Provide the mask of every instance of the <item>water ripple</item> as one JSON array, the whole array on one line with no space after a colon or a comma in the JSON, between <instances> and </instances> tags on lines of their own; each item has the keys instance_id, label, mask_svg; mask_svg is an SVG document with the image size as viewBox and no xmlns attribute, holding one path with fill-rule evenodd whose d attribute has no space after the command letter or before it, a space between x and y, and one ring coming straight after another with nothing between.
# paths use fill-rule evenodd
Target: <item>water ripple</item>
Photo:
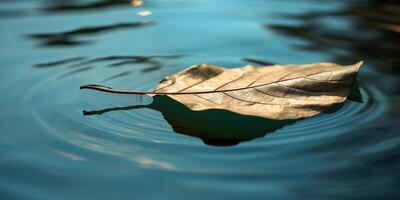
<instances>
[{"instance_id":1,"label":"water ripple","mask_svg":"<svg viewBox=\"0 0 400 200\"><path fill-rule=\"evenodd\" d=\"M114 156L131 161L142 167L162 170L185 171L194 173L211 174L223 171L219 168L211 167L211 163L225 165L229 163L253 162L253 167L265 167L264 162L254 163L261 160L276 160L267 168L276 172L273 167L290 165L299 161L289 161L281 158L295 153L299 150L318 146L322 143L340 138L377 119L386 111L385 95L375 86L364 84L360 89L362 97L362 103L349 101L333 113L325 113L289 124L268 133L258 135L251 141L244 141L238 145L225 148L206 146L202 141L190 134L178 134L165 119L162 113L150 107L152 99L146 96L134 96L112 95L77 90L76 86L69 83L80 74L75 74L58 80L56 76L51 76L35 84L23 98L25 102L35 101L39 104L34 108L30 108L35 120L42 126L46 133L63 141L81 148L105 155ZM156 81L144 81L127 75L113 82L114 87L125 88L135 90L151 90ZM243 164L223 172L232 174L243 173L251 173L243 169ZM82 110L100 110L112 107L100 115L83 115ZM54 98L52 104L48 104L45 99L45 94L50 92L59 97ZM325 156L320 157L301 158L305 161L310 162L316 162ZM130 86L121 85L128 80L130 81ZM41 90L45 85L49 89L45 91ZM79 106L75 106L78 98ZM327 167L331 168L336 166L332 165ZM260 171L256 173L264 174Z\"/></svg>"}]
</instances>

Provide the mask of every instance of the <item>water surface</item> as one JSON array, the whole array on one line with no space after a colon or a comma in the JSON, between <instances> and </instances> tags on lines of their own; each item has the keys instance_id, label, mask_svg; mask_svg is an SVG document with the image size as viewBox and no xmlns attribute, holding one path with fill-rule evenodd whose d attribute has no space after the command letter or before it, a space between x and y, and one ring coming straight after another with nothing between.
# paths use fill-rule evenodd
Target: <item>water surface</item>
<instances>
[{"instance_id":1,"label":"water surface","mask_svg":"<svg viewBox=\"0 0 400 200\"><path fill-rule=\"evenodd\" d=\"M127 1L108 0L78 1L4 1L0 2L0 23L1 27L0 48L1 133L0 148L0 199L254 199L397 199L400 195L399 168L400 164L399 109L400 81L399 77L400 51L399 22L400 5L392 1L366 1L262 0L241 1L235 0L168 0L150 0L141 8L132 8ZM342 64L352 64L360 60L365 62L358 77L360 95L358 101L349 101L334 111L295 122L273 123L257 118L243 117L230 113L193 113L163 100L154 102L150 97L114 95L79 90L80 84L95 83L130 90L150 90L164 77L194 64L207 63L228 67L234 67L250 64L258 65L315 63L324 61ZM153 14L145 17L136 14L146 9ZM215 140L216 136L225 140Z\"/></svg>"}]
</instances>

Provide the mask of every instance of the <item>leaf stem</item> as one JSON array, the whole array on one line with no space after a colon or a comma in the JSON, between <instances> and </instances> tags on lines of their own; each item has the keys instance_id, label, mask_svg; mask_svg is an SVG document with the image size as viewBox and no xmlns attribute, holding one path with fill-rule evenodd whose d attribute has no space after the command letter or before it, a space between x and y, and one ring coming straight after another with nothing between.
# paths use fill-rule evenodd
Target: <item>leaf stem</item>
<instances>
[{"instance_id":1,"label":"leaf stem","mask_svg":"<svg viewBox=\"0 0 400 200\"><path fill-rule=\"evenodd\" d=\"M110 87L99 85L89 84L91 85L86 85L80 86L80 89L86 89L99 91L108 93L121 94L143 95L179 95L198 94L212 93L219 92L225 92L223 91L211 91L191 92L160 92L140 91L131 91L119 90L115 90Z\"/></svg>"},{"instance_id":2,"label":"leaf stem","mask_svg":"<svg viewBox=\"0 0 400 200\"><path fill-rule=\"evenodd\" d=\"M108 93L121 94L128 94L143 95L150 94L159 95L163 95L163 93L154 92L138 91L129 91L119 90L115 90L109 87L98 85L84 85L79 87L81 88L79 89L86 89L99 91Z\"/></svg>"},{"instance_id":3,"label":"leaf stem","mask_svg":"<svg viewBox=\"0 0 400 200\"><path fill-rule=\"evenodd\" d=\"M131 91L119 90L115 90L110 87L100 85L91 84L87 85L80 86L80 89L86 89L99 91L108 93L121 94L141 95L184 95L203 94L223 92L236 91L234 90L223 90L209 91L189 92L161 92L141 91Z\"/></svg>"}]
</instances>

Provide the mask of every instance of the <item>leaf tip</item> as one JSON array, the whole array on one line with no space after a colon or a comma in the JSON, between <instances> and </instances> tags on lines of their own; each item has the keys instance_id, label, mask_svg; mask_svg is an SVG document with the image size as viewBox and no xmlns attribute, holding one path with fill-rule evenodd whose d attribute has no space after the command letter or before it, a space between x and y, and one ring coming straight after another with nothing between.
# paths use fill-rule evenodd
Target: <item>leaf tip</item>
<instances>
[{"instance_id":1,"label":"leaf tip","mask_svg":"<svg viewBox=\"0 0 400 200\"><path fill-rule=\"evenodd\" d=\"M362 60L353 65L357 68L357 72L359 68L363 65L364 61Z\"/></svg>"}]
</instances>

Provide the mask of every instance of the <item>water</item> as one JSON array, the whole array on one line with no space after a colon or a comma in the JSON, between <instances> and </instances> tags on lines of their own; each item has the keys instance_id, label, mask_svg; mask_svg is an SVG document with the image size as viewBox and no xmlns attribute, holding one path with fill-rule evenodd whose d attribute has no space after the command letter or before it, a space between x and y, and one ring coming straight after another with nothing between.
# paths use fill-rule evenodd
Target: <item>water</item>
<instances>
[{"instance_id":1,"label":"water","mask_svg":"<svg viewBox=\"0 0 400 200\"><path fill-rule=\"evenodd\" d=\"M400 87L399 71L400 39L398 30L400 7L393 1L347 1L277 0L227 1L149 0L144 7L132 8L127 1L96 0L90 1L4 1L0 2L1 45L0 66L1 113L0 168L0 199L328 199L397 199L400 195L399 169L400 163L399 111ZM162 99L152 103L150 97L114 95L79 90L80 85L91 83L107 85L120 89L150 90L165 76L179 71L193 64L206 63L229 67L251 64L335 62L341 64L351 64L361 60L366 61L358 76L361 96L360 102L349 101L335 111L295 122L276 124L261 119L222 113L194 113ZM151 16L136 15L141 11L151 11ZM210 139L210 134L225 141Z\"/></svg>"}]
</instances>

